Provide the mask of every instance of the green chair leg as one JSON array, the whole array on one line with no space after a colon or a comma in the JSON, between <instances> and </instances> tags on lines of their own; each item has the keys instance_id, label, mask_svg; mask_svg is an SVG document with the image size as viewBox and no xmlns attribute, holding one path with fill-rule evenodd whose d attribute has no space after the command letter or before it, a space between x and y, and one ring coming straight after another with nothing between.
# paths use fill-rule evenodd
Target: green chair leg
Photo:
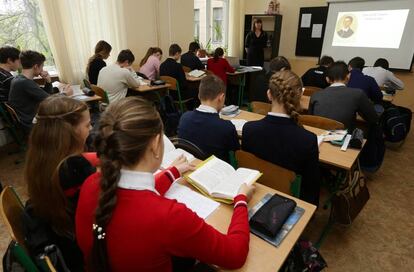
<instances>
[{"instance_id":1,"label":"green chair leg","mask_svg":"<svg viewBox=\"0 0 414 272\"><path fill-rule=\"evenodd\" d=\"M290 189L291 193L294 197L298 198L300 197L301 185L301 177L300 175L296 175L296 177L292 183L291 184Z\"/></svg>"},{"instance_id":2,"label":"green chair leg","mask_svg":"<svg viewBox=\"0 0 414 272\"><path fill-rule=\"evenodd\" d=\"M25 251L19 244L15 243L12 250L13 254L21 265L24 267L26 271L31 272L37 272L39 271L35 264L33 262L31 258L27 255Z\"/></svg>"},{"instance_id":3,"label":"green chair leg","mask_svg":"<svg viewBox=\"0 0 414 272\"><path fill-rule=\"evenodd\" d=\"M234 151L229 151L229 161L231 165L232 165L234 169L237 169L238 167L238 163L236 158L235 153Z\"/></svg>"}]
</instances>

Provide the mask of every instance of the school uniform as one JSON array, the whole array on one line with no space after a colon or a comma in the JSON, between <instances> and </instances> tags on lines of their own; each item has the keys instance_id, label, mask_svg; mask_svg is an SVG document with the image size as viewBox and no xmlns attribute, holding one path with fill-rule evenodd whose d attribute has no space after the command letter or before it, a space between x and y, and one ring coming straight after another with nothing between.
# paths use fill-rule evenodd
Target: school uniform
<instances>
[{"instance_id":1,"label":"school uniform","mask_svg":"<svg viewBox=\"0 0 414 272\"><path fill-rule=\"evenodd\" d=\"M161 62L160 61L158 57L152 55L150 56L149 56L146 62L142 67L141 65L139 72L143 74L150 80L155 80L158 76Z\"/></svg>"},{"instance_id":2,"label":"school uniform","mask_svg":"<svg viewBox=\"0 0 414 272\"><path fill-rule=\"evenodd\" d=\"M373 77L379 86L386 86L390 88L400 90L404 89L404 83L398 78L394 75L394 73L388 70L381 67L364 67L362 71L364 75L370 76Z\"/></svg>"},{"instance_id":3,"label":"school uniform","mask_svg":"<svg viewBox=\"0 0 414 272\"><path fill-rule=\"evenodd\" d=\"M187 52L187 53L182 54L180 61L182 65L188 67L192 70L199 69L197 70L201 70L205 69L205 67L195 53L191 52Z\"/></svg>"},{"instance_id":4,"label":"school uniform","mask_svg":"<svg viewBox=\"0 0 414 272\"><path fill-rule=\"evenodd\" d=\"M188 89L185 72L184 71L182 65L179 63L174 59L170 57L169 56L160 66L160 76L168 76L172 77L176 79L179 85L181 93L181 99L196 98L197 96L198 90L194 90ZM178 95L174 92L170 92L170 94L175 98L173 99L178 100Z\"/></svg>"},{"instance_id":5,"label":"school uniform","mask_svg":"<svg viewBox=\"0 0 414 272\"><path fill-rule=\"evenodd\" d=\"M207 64L207 69L212 72L216 75L223 80L226 86L227 84L227 73L234 73L235 69L230 65L226 59L219 57L217 60L213 58L208 59Z\"/></svg>"},{"instance_id":6,"label":"school uniform","mask_svg":"<svg viewBox=\"0 0 414 272\"><path fill-rule=\"evenodd\" d=\"M311 86L321 88L323 89L329 86L329 84L326 80L326 73L328 68L325 66L320 66L318 67L309 69L301 78L304 86Z\"/></svg>"},{"instance_id":7,"label":"school uniform","mask_svg":"<svg viewBox=\"0 0 414 272\"><path fill-rule=\"evenodd\" d=\"M88 75L88 79L91 84L97 85L99 72L102 68L106 67L106 62L101 58L95 58L89 65Z\"/></svg>"},{"instance_id":8,"label":"school uniform","mask_svg":"<svg viewBox=\"0 0 414 272\"><path fill-rule=\"evenodd\" d=\"M8 100L10 89L11 82L14 77L9 71L5 70L2 68L0 68L0 102L7 102Z\"/></svg>"},{"instance_id":9,"label":"school uniform","mask_svg":"<svg viewBox=\"0 0 414 272\"><path fill-rule=\"evenodd\" d=\"M163 196L173 181L181 176L174 166L155 176L151 173L147 173L122 169L118 185L116 206L113 211L109 224L104 230L109 263L112 271L151 271L155 272L172 271L172 256L187 257L195 258L203 262L215 264L228 269L239 268L244 262L248 252L249 230L246 205L238 205L234 211L227 235L220 233L184 205ZM76 233L78 242L86 260L90 257L93 241L92 225L93 225L100 192L100 185L101 173L96 173L89 178L82 187L76 217ZM235 197L235 203L241 203L247 199L242 195Z\"/></svg>"},{"instance_id":10,"label":"school uniform","mask_svg":"<svg viewBox=\"0 0 414 272\"><path fill-rule=\"evenodd\" d=\"M363 74L361 70L357 69L352 69L350 73L350 79L347 85L347 86L351 88L355 88L363 90L369 99L376 104L381 104L383 99L383 95L379 87L374 78L371 77Z\"/></svg>"},{"instance_id":11,"label":"school uniform","mask_svg":"<svg viewBox=\"0 0 414 272\"><path fill-rule=\"evenodd\" d=\"M22 126L22 128L28 133L33 125L33 119L36 114L38 109L38 105L51 94L54 92L52 84L46 82L44 87L42 88L33 80L25 77L23 74L17 76L12 80L11 85L9 97L9 102L10 104L16 112Z\"/></svg>"},{"instance_id":12,"label":"school uniform","mask_svg":"<svg viewBox=\"0 0 414 272\"><path fill-rule=\"evenodd\" d=\"M178 128L178 137L188 140L196 145L208 155L214 155L222 160L229 161L229 152L237 150L240 148L237 132L234 126L230 121L221 119L216 109L205 105L200 105L196 110L187 112L183 114L180 120Z\"/></svg>"},{"instance_id":13,"label":"school uniform","mask_svg":"<svg viewBox=\"0 0 414 272\"><path fill-rule=\"evenodd\" d=\"M352 132L355 127L356 117L357 112L369 125L376 124L378 120L378 116L373 105L369 100L365 93L362 90L348 87L342 83L335 83L323 90L314 93L311 97L308 112L312 115L316 115L332 119L343 123L347 129Z\"/></svg>"},{"instance_id":14,"label":"school uniform","mask_svg":"<svg viewBox=\"0 0 414 272\"><path fill-rule=\"evenodd\" d=\"M319 155L316 135L297 125L288 115L284 114L269 112L267 116L261 120L248 122L244 125L242 133L242 149L253 154L262 159L292 171L302 176L301 193L300 198L308 202L318 205L320 185L319 176Z\"/></svg>"}]
</instances>

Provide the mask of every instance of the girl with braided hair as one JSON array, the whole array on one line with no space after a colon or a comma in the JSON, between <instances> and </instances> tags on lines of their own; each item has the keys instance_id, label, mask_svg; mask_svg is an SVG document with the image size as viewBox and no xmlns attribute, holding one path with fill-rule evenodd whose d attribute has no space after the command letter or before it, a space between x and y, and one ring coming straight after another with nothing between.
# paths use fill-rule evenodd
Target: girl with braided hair
<instances>
[{"instance_id":1,"label":"girl with braided hair","mask_svg":"<svg viewBox=\"0 0 414 272\"><path fill-rule=\"evenodd\" d=\"M272 104L271 110L266 117L261 120L246 123L243 128L242 149L255 155L260 158L295 172L297 174L302 176L302 180L300 198L308 202L318 205L319 201L319 191L320 187L319 182L318 147L316 135L308 131L298 124L298 119L300 108L300 101L302 90L302 84L300 79L296 74L289 70L277 72L270 78L267 95Z\"/></svg>"},{"instance_id":2,"label":"girl with braided hair","mask_svg":"<svg viewBox=\"0 0 414 272\"><path fill-rule=\"evenodd\" d=\"M83 256L75 241L74 230L74 217L80 186L87 177L96 171L95 167L96 159L93 154L83 153L86 140L89 134L91 126L88 106L83 102L65 96L55 95L47 98L40 103L29 139L24 172L24 179L27 183L29 200L25 209L28 216L24 218L23 223L25 231L25 239L30 253L35 256L43 252L45 245L56 244L61 251L67 266L72 271L83 271ZM33 219L39 223L36 229L31 228ZM40 242L41 237L46 239Z\"/></svg>"},{"instance_id":3,"label":"girl with braided hair","mask_svg":"<svg viewBox=\"0 0 414 272\"><path fill-rule=\"evenodd\" d=\"M172 257L196 258L204 262L215 264L226 268L233 269L241 267L246 260L249 244L249 231L246 202L252 191L252 187L242 186L234 200L235 204L234 212L227 235L220 233L184 205L164 197L172 182L179 178L181 174L194 168L186 162L176 167L171 167L159 173L154 177L153 173L160 167L163 155L163 126L159 114L151 104L142 98L128 97L111 104L101 116L99 133L96 139L96 146L101 163L101 172L93 174L83 184L76 213L76 232L78 243L84 254L88 271L173 271Z\"/></svg>"}]
</instances>

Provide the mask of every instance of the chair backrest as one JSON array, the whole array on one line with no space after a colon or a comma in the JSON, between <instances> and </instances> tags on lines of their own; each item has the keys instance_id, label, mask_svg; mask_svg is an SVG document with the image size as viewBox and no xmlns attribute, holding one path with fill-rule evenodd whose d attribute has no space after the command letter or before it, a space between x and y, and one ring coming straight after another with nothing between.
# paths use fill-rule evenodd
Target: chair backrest
<instances>
[{"instance_id":1,"label":"chair backrest","mask_svg":"<svg viewBox=\"0 0 414 272\"><path fill-rule=\"evenodd\" d=\"M179 138L180 137L175 137L170 139L173 144L175 147L176 148L180 148L188 152L198 159L203 160L207 159L208 157L209 156L203 152L198 146L191 142L185 139Z\"/></svg>"},{"instance_id":2,"label":"chair backrest","mask_svg":"<svg viewBox=\"0 0 414 272\"><path fill-rule=\"evenodd\" d=\"M264 115L268 115L267 114L271 109L271 105L272 104L258 101L253 101L249 104L251 105L252 112Z\"/></svg>"},{"instance_id":3,"label":"chair backrest","mask_svg":"<svg viewBox=\"0 0 414 272\"><path fill-rule=\"evenodd\" d=\"M6 186L3 190L0 195L0 212L4 222L13 240L17 241L21 245L24 247L24 240L23 221L24 207L21 201L14 190L11 186Z\"/></svg>"},{"instance_id":4,"label":"chair backrest","mask_svg":"<svg viewBox=\"0 0 414 272\"><path fill-rule=\"evenodd\" d=\"M317 87L311 86L304 86L304 90L302 95L307 96L312 96L313 93L314 95L314 93L319 91L323 89Z\"/></svg>"},{"instance_id":5,"label":"chair backrest","mask_svg":"<svg viewBox=\"0 0 414 272\"><path fill-rule=\"evenodd\" d=\"M12 106L5 102L4 103L4 107L5 105L6 109L8 112L13 122L17 124L20 123L20 120L16 112L13 108Z\"/></svg>"},{"instance_id":6,"label":"chair backrest","mask_svg":"<svg viewBox=\"0 0 414 272\"><path fill-rule=\"evenodd\" d=\"M332 130L343 129L345 128L344 124L335 120L324 117L313 115L300 115L299 118L299 122L300 124L314 127L327 130Z\"/></svg>"},{"instance_id":7,"label":"chair backrest","mask_svg":"<svg viewBox=\"0 0 414 272\"><path fill-rule=\"evenodd\" d=\"M192 70L190 67L182 65L184 72L187 73L191 72Z\"/></svg>"},{"instance_id":8,"label":"chair backrest","mask_svg":"<svg viewBox=\"0 0 414 272\"><path fill-rule=\"evenodd\" d=\"M177 80L175 78L168 76L160 76L160 79L171 85L169 88L171 90L175 90L179 89L179 86Z\"/></svg>"},{"instance_id":9,"label":"chair backrest","mask_svg":"<svg viewBox=\"0 0 414 272\"><path fill-rule=\"evenodd\" d=\"M109 99L107 93L103 89L96 85L91 84L90 86L91 86L92 91L94 91L96 95L100 96L101 97L103 102L109 104Z\"/></svg>"},{"instance_id":10,"label":"chair backrest","mask_svg":"<svg viewBox=\"0 0 414 272\"><path fill-rule=\"evenodd\" d=\"M269 162L261 159L250 153L240 150L236 152L236 157L239 167L244 167L248 168L255 169L263 173L263 174L257 182L279 191L287 194L292 195L291 190L291 184L295 181L296 175L293 171L291 171Z\"/></svg>"}]
</instances>

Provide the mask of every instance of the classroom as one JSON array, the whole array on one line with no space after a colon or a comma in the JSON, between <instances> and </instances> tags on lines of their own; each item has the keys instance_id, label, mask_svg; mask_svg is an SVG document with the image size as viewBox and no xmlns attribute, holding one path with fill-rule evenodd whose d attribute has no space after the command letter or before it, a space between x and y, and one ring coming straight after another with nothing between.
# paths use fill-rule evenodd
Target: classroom
<instances>
[{"instance_id":1,"label":"classroom","mask_svg":"<svg viewBox=\"0 0 414 272\"><path fill-rule=\"evenodd\" d=\"M414 217L411 213L414 190L414 136L411 131L414 106L414 0L23 0L0 0L0 254L2 271L56 272L163 271L185 272L252 271L411 271L413 266Z\"/></svg>"}]
</instances>

